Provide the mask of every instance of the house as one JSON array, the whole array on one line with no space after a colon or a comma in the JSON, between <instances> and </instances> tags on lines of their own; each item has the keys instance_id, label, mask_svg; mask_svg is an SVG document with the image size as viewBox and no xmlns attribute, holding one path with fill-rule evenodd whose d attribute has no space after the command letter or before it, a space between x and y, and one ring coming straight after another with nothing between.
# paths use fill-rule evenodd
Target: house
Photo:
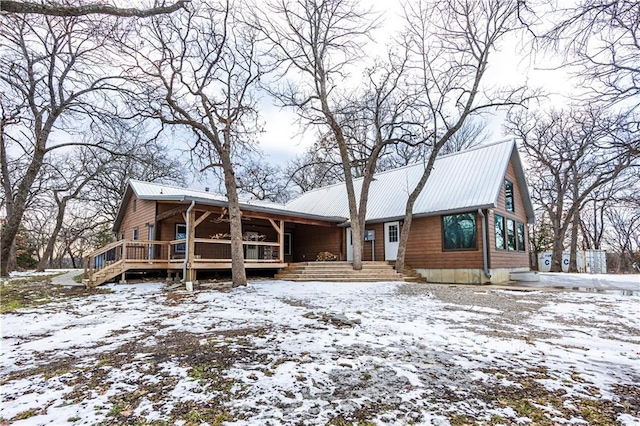
<instances>
[{"instance_id":1,"label":"house","mask_svg":"<svg viewBox=\"0 0 640 426\"><path fill-rule=\"evenodd\" d=\"M511 272L530 270L526 224L534 222L534 214L515 140L507 140L440 157L435 163L430 179L415 203L414 216L406 253L406 263L431 282L468 283L505 282ZM130 181L113 227L117 241L92 254L87 261L87 275L95 285L129 271L159 269L194 280L199 270L231 269L229 231L226 197L209 192L137 181ZM307 192L286 204L257 201L241 201L245 262L246 268L279 269L296 262L314 261L318 253L328 251L347 261L353 258L345 184L336 184ZM395 261L406 199L422 174L423 164L415 164L376 174L371 186L368 204L363 260ZM354 186L359 191L362 180L357 179Z\"/></svg>"}]
</instances>

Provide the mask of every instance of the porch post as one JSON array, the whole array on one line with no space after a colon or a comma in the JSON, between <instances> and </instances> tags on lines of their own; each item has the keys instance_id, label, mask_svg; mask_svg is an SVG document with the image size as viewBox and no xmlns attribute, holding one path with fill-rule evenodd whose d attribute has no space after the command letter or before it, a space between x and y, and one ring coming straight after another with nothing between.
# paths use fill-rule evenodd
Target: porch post
<instances>
[{"instance_id":1,"label":"porch post","mask_svg":"<svg viewBox=\"0 0 640 426\"><path fill-rule=\"evenodd\" d=\"M272 219L268 219L272 226L277 232L277 239L279 247L278 254L280 263L284 262L284 220L279 220L279 225Z\"/></svg>"},{"instance_id":2,"label":"porch post","mask_svg":"<svg viewBox=\"0 0 640 426\"><path fill-rule=\"evenodd\" d=\"M186 238L187 238L186 244L188 244L188 251L186 278L185 282L192 281L195 276L193 266L193 261L195 257L194 253L195 249L195 228L197 224L195 222L195 209L192 209L189 213L189 217L187 221L185 221L189 224L188 226Z\"/></svg>"},{"instance_id":3,"label":"porch post","mask_svg":"<svg viewBox=\"0 0 640 426\"><path fill-rule=\"evenodd\" d=\"M284 220L280 220L279 225L280 223L279 234L278 232L279 250L279 259L280 263L284 263L284 231L285 229L284 224Z\"/></svg>"}]
</instances>

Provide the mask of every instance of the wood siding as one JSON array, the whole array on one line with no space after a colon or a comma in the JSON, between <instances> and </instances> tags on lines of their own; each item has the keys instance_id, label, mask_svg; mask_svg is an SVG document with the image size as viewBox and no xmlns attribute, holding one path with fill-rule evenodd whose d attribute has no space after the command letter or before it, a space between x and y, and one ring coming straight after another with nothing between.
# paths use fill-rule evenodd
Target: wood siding
<instances>
[{"instance_id":1,"label":"wood siding","mask_svg":"<svg viewBox=\"0 0 640 426\"><path fill-rule=\"evenodd\" d=\"M295 229L292 236L293 240L293 262L315 261L319 252L327 251L339 256L340 260L346 260L346 253L342 248L342 243L344 232L344 228L340 228L336 226L330 227L319 227L307 225L296 224Z\"/></svg>"},{"instance_id":2,"label":"wood siding","mask_svg":"<svg viewBox=\"0 0 640 426\"><path fill-rule=\"evenodd\" d=\"M515 212L506 212L504 184L502 185L498 199L497 207L487 216L489 232L488 236L490 249L489 262L490 268L506 268L529 267L527 220L522 196L516 177L513 165L510 161L505 178L513 183L514 191L514 208ZM525 227L525 251L497 250L495 236L495 214L498 214L508 219L512 219L524 223Z\"/></svg>"},{"instance_id":3,"label":"wood siding","mask_svg":"<svg viewBox=\"0 0 640 426\"><path fill-rule=\"evenodd\" d=\"M477 248L470 250L443 250L442 231L442 220L440 216L417 218L413 220L408 242L405 263L413 268L436 269L483 268L482 249L481 221L476 213L476 232Z\"/></svg>"},{"instance_id":4,"label":"wood siding","mask_svg":"<svg viewBox=\"0 0 640 426\"><path fill-rule=\"evenodd\" d=\"M138 200L133 193L126 207L125 213L121 224L116 236L120 240L121 232L125 232L125 239L132 240L134 227L138 229L138 240L148 240L148 226L155 224L156 208L156 202L151 200ZM136 208L134 213L134 203Z\"/></svg>"}]
</instances>

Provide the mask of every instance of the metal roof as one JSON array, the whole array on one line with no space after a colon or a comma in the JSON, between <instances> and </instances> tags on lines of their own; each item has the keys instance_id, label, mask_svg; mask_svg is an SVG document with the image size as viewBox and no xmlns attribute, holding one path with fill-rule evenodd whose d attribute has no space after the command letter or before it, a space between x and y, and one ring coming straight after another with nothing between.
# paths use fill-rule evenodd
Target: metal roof
<instances>
[{"instance_id":1,"label":"metal roof","mask_svg":"<svg viewBox=\"0 0 640 426\"><path fill-rule=\"evenodd\" d=\"M533 211L521 164L514 140L506 140L439 157L436 161L426 186L416 200L413 211L415 216L422 216L473 210L480 208L492 208L497 206L497 202L509 161L513 160L529 221L533 220ZM424 170L424 163L419 163L376 174L371 185L368 199L366 219L370 222L404 218L406 200L420 179ZM342 183L306 192L285 205L289 209L330 216L341 216L350 217L345 183ZM357 199L362 185L362 178L353 180Z\"/></svg>"},{"instance_id":2,"label":"metal roof","mask_svg":"<svg viewBox=\"0 0 640 426\"><path fill-rule=\"evenodd\" d=\"M440 157L436 160L429 180L414 204L414 216L424 216L451 213L496 207L509 162L513 162L528 221L533 223L534 213L515 140L506 140ZM350 216L345 183L340 183L307 192L286 204L254 200L240 200L240 207L252 211L339 222L346 222ZM366 218L368 222L378 222L404 218L405 207L408 196L422 176L424 164L419 163L376 174L370 187ZM140 199L195 202L211 205L226 206L228 202L225 195L205 191L147 182L131 180L112 229L118 229L124 215L124 209L133 193ZM353 181L358 200L363 178Z\"/></svg>"}]
</instances>

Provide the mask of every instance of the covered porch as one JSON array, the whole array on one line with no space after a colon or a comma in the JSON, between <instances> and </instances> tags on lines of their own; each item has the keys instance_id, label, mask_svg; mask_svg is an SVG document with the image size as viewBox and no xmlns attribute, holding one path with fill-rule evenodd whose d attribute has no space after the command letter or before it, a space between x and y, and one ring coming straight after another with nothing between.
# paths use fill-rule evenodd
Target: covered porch
<instances>
[{"instance_id":1,"label":"covered porch","mask_svg":"<svg viewBox=\"0 0 640 426\"><path fill-rule=\"evenodd\" d=\"M231 270L231 245L228 212L226 207L195 203L165 202L157 201L155 207L154 219L137 227L138 231L133 233L133 239L126 239L124 234L118 236L118 240L97 250L85 259L85 278L87 285L96 286L119 276L124 279L126 272L163 270L168 274L176 274L186 281L195 281L198 277L198 271L209 270ZM301 238L296 243L302 245L309 229L318 230L312 234L329 235L339 235L341 231L336 222L326 221L311 218L297 217L242 209L242 219L244 264L246 269L281 269L294 260L293 246L296 229ZM136 239L135 236L145 236L145 239ZM308 241L313 245L318 241Z\"/></svg>"}]
</instances>

